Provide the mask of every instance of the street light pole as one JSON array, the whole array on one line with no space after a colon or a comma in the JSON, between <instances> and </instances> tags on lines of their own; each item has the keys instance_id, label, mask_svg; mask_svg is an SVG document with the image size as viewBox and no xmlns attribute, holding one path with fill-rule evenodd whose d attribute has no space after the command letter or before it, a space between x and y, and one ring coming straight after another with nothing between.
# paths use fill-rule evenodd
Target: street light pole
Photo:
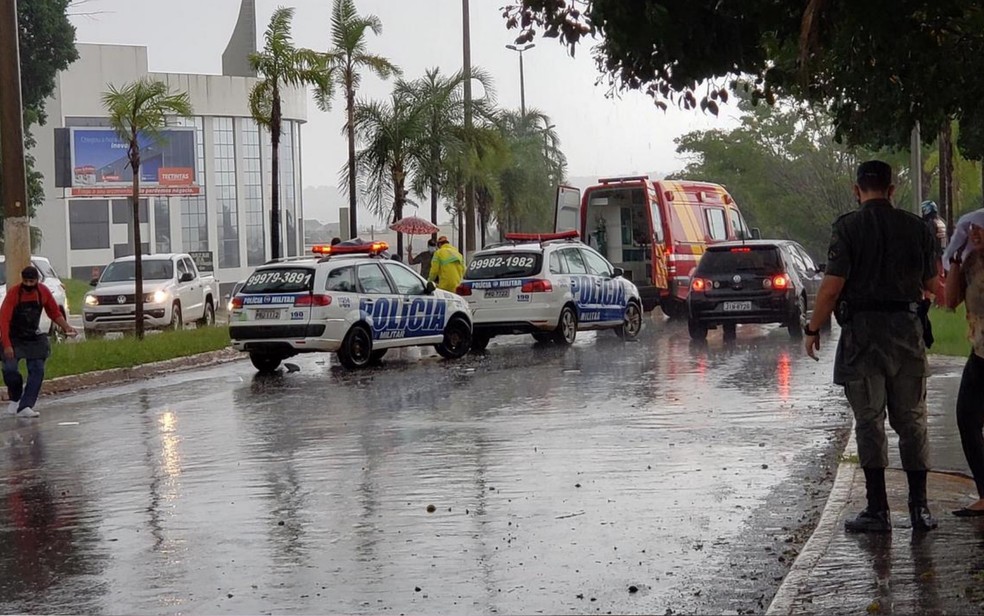
<instances>
[{"instance_id":1,"label":"street light pole","mask_svg":"<svg viewBox=\"0 0 984 616\"><path fill-rule=\"evenodd\" d=\"M524 120L526 116L525 93L525 82L524 69L523 52L535 47L535 43L530 43L522 47L510 44L506 45L506 48L519 52L520 81L521 89L521 113Z\"/></svg>"},{"instance_id":2,"label":"street light pole","mask_svg":"<svg viewBox=\"0 0 984 616\"><path fill-rule=\"evenodd\" d=\"M18 13L16 0L0 0L0 85L0 132L0 157L2 161L2 192L0 196L4 209L4 226L3 233L8 285L19 283L21 270L28 265L30 254L30 232L27 199L27 187L20 71Z\"/></svg>"}]
</instances>

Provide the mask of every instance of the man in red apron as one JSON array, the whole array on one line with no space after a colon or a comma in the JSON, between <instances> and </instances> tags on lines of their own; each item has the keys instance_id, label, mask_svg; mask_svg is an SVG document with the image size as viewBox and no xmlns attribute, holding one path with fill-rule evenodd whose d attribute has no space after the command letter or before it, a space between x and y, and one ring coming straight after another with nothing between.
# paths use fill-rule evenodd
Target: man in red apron
<instances>
[{"instance_id":1,"label":"man in red apron","mask_svg":"<svg viewBox=\"0 0 984 616\"><path fill-rule=\"evenodd\" d=\"M40 276L35 266L28 266L21 273L22 283L9 288L0 308L0 339L3 349L3 380L8 389L9 406L8 413L27 418L40 416L33 408L39 395L44 377L45 362L50 353L50 346L47 334L39 331L42 310L69 336L75 337L78 333L63 316L50 290L39 282ZM28 374L26 388L18 367L21 359L25 360Z\"/></svg>"}]
</instances>

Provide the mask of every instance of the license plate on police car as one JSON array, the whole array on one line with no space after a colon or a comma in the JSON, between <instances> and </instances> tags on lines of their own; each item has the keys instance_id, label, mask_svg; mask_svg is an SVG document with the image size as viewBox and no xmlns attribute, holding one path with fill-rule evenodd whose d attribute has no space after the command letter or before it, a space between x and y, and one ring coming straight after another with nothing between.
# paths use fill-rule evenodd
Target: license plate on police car
<instances>
[{"instance_id":1,"label":"license plate on police car","mask_svg":"<svg viewBox=\"0 0 984 616\"><path fill-rule=\"evenodd\" d=\"M256 320L280 320L281 311L277 309L261 309L256 311Z\"/></svg>"},{"instance_id":2,"label":"license plate on police car","mask_svg":"<svg viewBox=\"0 0 984 616\"><path fill-rule=\"evenodd\" d=\"M510 289L505 288L503 289L492 289L486 290L484 296L486 299L497 298L504 298L509 297Z\"/></svg>"},{"instance_id":3,"label":"license plate on police car","mask_svg":"<svg viewBox=\"0 0 984 616\"><path fill-rule=\"evenodd\" d=\"M752 310L752 301L733 301L731 302L723 302L723 310L727 312L748 311Z\"/></svg>"}]
</instances>

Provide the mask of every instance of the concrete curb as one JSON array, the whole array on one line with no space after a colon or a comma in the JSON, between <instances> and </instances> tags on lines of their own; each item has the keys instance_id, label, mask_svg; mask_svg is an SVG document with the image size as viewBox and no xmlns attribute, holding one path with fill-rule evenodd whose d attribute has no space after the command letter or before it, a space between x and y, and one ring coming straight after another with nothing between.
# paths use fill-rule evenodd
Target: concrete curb
<instances>
[{"instance_id":1,"label":"concrete curb","mask_svg":"<svg viewBox=\"0 0 984 616\"><path fill-rule=\"evenodd\" d=\"M218 350L125 368L119 368L67 376L46 380L42 388L41 397L70 393L104 385L116 385L181 371L204 368L245 359L247 355L231 348ZM0 390L0 400L7 401L6 389Z\"/></svg>"},{"instance_id":2,"label":"concrete curb","mask_svg":"<svg viewBox=\"0 0 984 616\"><path fill-rule=\"evenodd\" d=\"M829 548L835 534L839 529L839 522L850 502L850 496L857 481L858 465L841 461L826 503L814 531L783 580L766 612L767 615L786 615L795 613L795 603L800 590ZM853 421L849 438L841 455L849 451L856 451L855 432Z\"/></svg>"}]
</instances>

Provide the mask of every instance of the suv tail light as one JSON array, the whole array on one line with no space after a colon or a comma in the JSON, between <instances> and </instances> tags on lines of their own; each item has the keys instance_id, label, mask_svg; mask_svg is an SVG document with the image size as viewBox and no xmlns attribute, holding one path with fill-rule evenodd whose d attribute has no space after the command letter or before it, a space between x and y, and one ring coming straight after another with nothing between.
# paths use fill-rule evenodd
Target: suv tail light
<instances>
[{"instance_id":1,"label":"suv tail light","mask_svg":"<svg viewBox=\"0 0 984 616\"><path fill-rule=\"evenodd\" d=\"M463 283L458 285L455 291L459 296L472 296L472 289L470 284Z\"/></svg>"},{"instance_id":2,"label":"suv tail light","mask_svg":"<svg viewBox=\"0 0 984 616\"><path fill-rule=\"evenodd\" d=\"M707 288L711 286L710 281L700 278L693 278L691 285L691 290L698 292L706 292Z\"/></svg>"},{"instance_id":3,"label":"suv tail light","mask_svg":"<svg viewBox=\"0 0 984 616\"><path fill-rule=\"evenodd\" d=\"M333 300L330 295L316 294L298 296L295 300L294 305L296 307L317 307L329 306Z\"/></svg>"},{"instance_id":4,"label":"suv tail light","mask_svg":"<svg viewBox=\"0 0 984 616\"><path fill-rule=\"evenodd\" d=\"M552 285L548 280L540 279L535 279L526 282L522 285L521 292L524 293L549 292L553 291Z\"/></svg>"}]
</instances>

